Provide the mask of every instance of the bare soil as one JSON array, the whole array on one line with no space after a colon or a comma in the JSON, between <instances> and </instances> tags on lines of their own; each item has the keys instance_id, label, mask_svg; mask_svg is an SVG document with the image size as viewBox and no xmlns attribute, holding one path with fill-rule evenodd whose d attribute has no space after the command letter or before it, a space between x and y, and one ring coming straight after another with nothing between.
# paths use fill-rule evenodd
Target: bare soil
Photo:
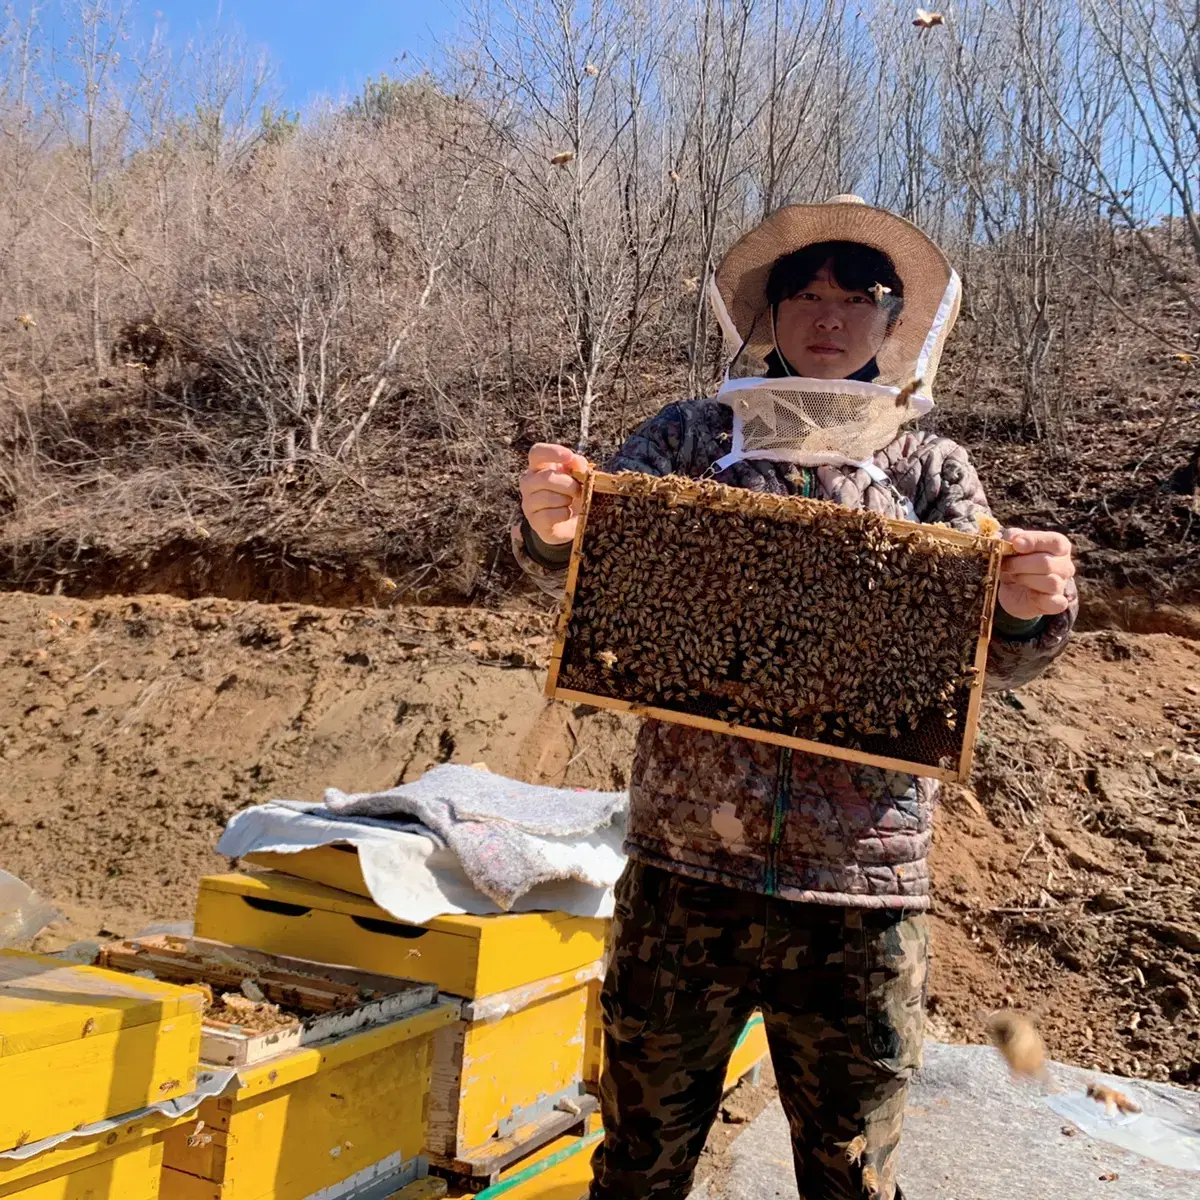
<instances>
[{"instance_id":1,"label":"bare soil","mask_svg":"<svg viewBox=\"0 0 1200 1200\"><path fill-rule=\"evenodd\" d=\"M319 799L323 788L371 789L413 778L437 761L487 762L494 770L536 781L610 788L626 787L636 725L618 714L547 702L541 694L552 619L542 612L436 608L338 609L149 596L84 600L11 593L0 597L0 745L5 785L0 795L0 863L54 900L65 914L39 940L44 949L100 934L135 935L147 922L189 919L199 876L228 867L211 849L231 813L267 798ZM982 1041L987 1012L1011 1004L1035 1016L1053 1056L1088 1067L1200 1085L1200 643L1170 633L1083 632L1043 678L1017 693L988 700L972 788L946 788L935 843L935 950L930 1002L932 1033L953 1040Z\"/></svg>"},{"instance_id":2,"label":"bare soil","mask_svg":"<svg viewBox=\"0 0 1200 1200\"><path fill-rule=\"evenodd\" d=\"M324 788L377 789L416 777L437 761L487 761L494 769L525 778L624 787L634 728L611 713L581 715L541 697L551 621L545 613L494 613L465 609L344 610L160 597L90 601L8 594L0 596L0 750L6 787L0 793L0 842L4 866L58 902L69 917L62 934L136 933L144 921L188 919L200 875L228 868L211 850L228 817L243 806L274 797L318 800Z\"/></svg>"}]
</instances>

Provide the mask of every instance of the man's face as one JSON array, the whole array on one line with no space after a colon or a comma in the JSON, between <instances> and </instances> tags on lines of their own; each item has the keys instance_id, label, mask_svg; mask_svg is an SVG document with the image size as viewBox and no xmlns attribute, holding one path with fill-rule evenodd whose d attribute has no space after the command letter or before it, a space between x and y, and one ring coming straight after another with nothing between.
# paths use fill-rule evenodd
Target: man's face
<instances>
[{"instance_id":1,"label":"man's face","mask_svg":"<svg viewBox=\"0 0 1200 1200\"><path fill-rule=\"evenodd\" d=\"M797 375L822 379L844 379L861 369L876 355L887 335L887 312L868 292L846 292L832 279L827 265L804 289L779 305L775 322L776 346Z\"/></svg>"}]
</instances>

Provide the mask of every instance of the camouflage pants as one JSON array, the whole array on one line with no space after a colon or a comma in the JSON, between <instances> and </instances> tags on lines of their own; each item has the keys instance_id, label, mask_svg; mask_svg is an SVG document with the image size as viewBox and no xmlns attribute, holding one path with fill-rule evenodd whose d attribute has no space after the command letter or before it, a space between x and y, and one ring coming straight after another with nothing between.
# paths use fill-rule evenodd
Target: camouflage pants
<instances>
[{"instance_id":1,"label":"camouflage pants","mask_svg":"<svg viewBox=\"0 0 1200 1200\"><path fill-rule=\"evenodd\" d=\"M606 1064L601 1086L606 1136L595 1154L591 1200L637 1200L642 1197L683 1198L689 1194L695 1166L719 1107L727 1064L747 1019L756 1008L762 1011L781 1099L790 1124L797 1181L802 1200L900 1200L894 1173L908 1083L921 1058L928 943L926 919L922 913L793 903L698 881L633 861L618 884L612 960L603 988Z\"/></svg>"}]
</instances>

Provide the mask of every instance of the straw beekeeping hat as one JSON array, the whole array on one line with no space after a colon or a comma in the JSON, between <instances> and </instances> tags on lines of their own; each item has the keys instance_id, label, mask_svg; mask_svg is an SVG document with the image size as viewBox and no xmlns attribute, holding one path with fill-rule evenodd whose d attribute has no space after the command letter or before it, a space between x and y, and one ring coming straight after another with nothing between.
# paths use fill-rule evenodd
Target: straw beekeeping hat
<instances>
[{"instance_id":1,"label":"straw beekeeping hat","mask_svg":"<svg viewBox=\"0 0 1200 1200\"><path fill-rule=\"evenodd\" d=\"M730 352L760 362L774 346L766 288L769 271L778 258L815 243L833 240L857 241L882 251L890 257L904 286L903 320L889 335L877 357L880 369L879 382L902 385L921 377L930 389L945 339L957 316L960 293L957 277L941 249L911 222L886 210L867 205L859 196L840 195L823 204L787 206L772 214L734 244L720 262L713 279L712 300Z\"/></svg>"},{"instance_id":2,"label":"straw beekeeping hat","mask_svg":"<svg viewBox=\"0 0 1200 1200\"><path fill-rule=\"evenodd\" d=\"M721 260L710 283L710 301L722 329L731 375L719 394L735 409L734 453L723 459L768 457L803 463L857 463L886 446L904 422L933 407L932 388L946 338L957 317L961 293L960 281L940 248L910 221L852 195L840 195L823 204L789 206L775 212L737 241ZM765 292L769 273L777 259L809 245L832 240L860 242L887 254L903 284L903 312L876 355L880 375L871 383L835 380L765 379L765 358L775 346L772 316ZM919 378L923 385L905 401L900 391Z\"/></svg>"}]
</instances>

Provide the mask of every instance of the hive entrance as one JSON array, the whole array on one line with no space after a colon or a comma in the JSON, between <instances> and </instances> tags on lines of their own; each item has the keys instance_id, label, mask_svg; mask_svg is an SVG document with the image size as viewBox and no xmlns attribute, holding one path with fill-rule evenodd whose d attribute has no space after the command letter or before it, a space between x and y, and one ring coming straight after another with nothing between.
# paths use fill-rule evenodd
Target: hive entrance
<instances>
[{"instance_id":1,"label":"hive entrance","mask_svg":"<svg viewBox=\"0 0 1200 1200\"><path fill-rule=\"evenodd\" d=\"M627 473L589 477L546 694L619 708L939 778L965 778L969 765L1003 542L938 527L918 526L826 502L758 494L709 482Z\"/></svg>"}]
</instances>

